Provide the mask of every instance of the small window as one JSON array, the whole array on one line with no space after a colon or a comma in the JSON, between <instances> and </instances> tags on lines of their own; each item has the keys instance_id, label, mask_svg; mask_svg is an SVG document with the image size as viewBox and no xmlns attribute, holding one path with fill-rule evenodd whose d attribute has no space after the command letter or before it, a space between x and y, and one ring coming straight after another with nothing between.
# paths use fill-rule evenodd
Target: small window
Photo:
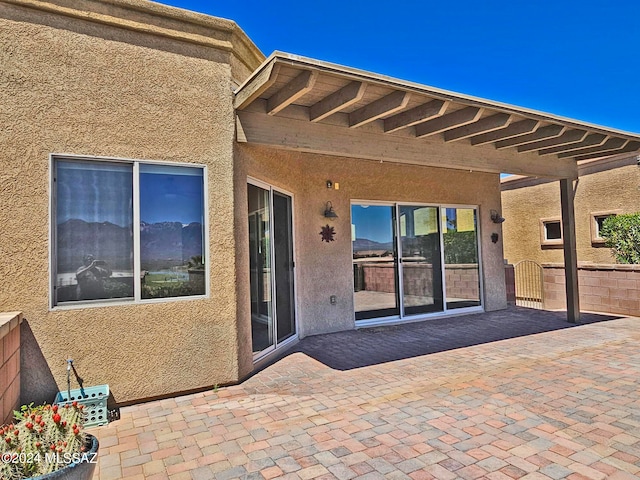
<instances>
[{"instance_id":1,"label":"small window","mask_svg":"<svg viewBox=\"0 0 640 480\"><path fill-rule=\"evenodd\" d=\"M540 240L542 246L561 246L563 243L562 220L558 218L548 218L546 219L540 219Z\"/></svg>"},{"instance_id":2,"label":"small window","mask_svg":"<svg viewBox=\"0 0 640 480\"><path fill-rule=\"evenodd\" d=\"M546 222L545 227L546 235L545 233L546 240L562 240L562 235L561 226L560 222L552 221L554 222Z\"/></svg>"},{"instance_id":3,"label":"small window","mask_svg":"<svg viewBox=\"0 0 640 480\"><path fill-rule=\"evenodd\" d=\"M204 168L194 166L178 166L152 163L61 158L54 158L53 167L52 251L54 256L52 267L53 306L87 302L126 301L205 295L204 208Z\"/></svg>"},{"instance_id":4,"label":"small window","mask_svg":"<svg viewBox=\"0 0 640 480\"><path fill-rule=\"evenodd\" d=\"M592 245L597 246L601 246L605 244L605 239L601 237L600 232L606 219L619 213L619 211L607 211L603 212L591 212L591 239Z\"/></svg>"}]
</instances>

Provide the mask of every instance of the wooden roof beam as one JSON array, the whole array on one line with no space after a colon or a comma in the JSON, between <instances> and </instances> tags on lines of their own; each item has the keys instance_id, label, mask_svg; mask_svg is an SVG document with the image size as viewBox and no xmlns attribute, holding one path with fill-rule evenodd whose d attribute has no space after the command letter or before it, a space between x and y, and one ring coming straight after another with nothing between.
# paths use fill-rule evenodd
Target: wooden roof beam
<instances>
[{"instance_id":1,"label":"wooden roof beam","mask_svg":"<svg viewBox=\"0 0 640 480\"><path fill-rule=\"evenodd\" d=\"M483 110L475 107L467 107L462 109L425 122L415 125L416 137L420 138L432 135L475 122L480 118Z\"/></svg>"},{"instance_id":2,"label":"wooden roof beam","mask_svg":"<svg viewBox=\"0 0 640 480\"><path fill-rule=\"evenodd\" d=\"M520 146L517 149L519 153L524 152L528 152L554 146L567 145L582 142L588 134L588 132L583 130L569 130L557 137L539 141Z\"/></svg>"},{"instance_id":3,"label":"wooden roof beam","mask_svg":"<svg viewBox=\"0 0 640 480\"><path fill-rule=\"evenodd\" d=\"M444 133L444 138L445 142L460 140L482 133L494 131L502 128L508 125L511 121L511 115L504 113L499 113L481 119L468 125L459 127L449 130Z\"/></svg>"},{"instance_id":4,"label":"wooden roof beam","mask_svg":"<svg viewBox=\"0 0 640 480\"><path fill-rule=\"evenodd\" d=\"M353 81L340 89L319 101L310 107L310 121L317 122L361 100L366 90L367 84L363 82L359 82Z\"/></svg>"},{"instance_id":5,"label":"wooden roof beam","mask_svg":"<svg viewBox=\"0 0 640 480\"><path fill-rule=\"evenodd\" d=\"M540 124L538 120L529 119L510 124L508 127L471 137L471 144L475 146L490 143L515 137L531 133L536 131Z\"/></svg>"},{"instance_id":6,"label":"wooden roof beam","mask_svg":"<svg viewBox=\"0 0 640 480\"><path fill-rule=\"evenodd\" d=\"M385 133L390 133L408 127L412 126L430 119L444 114L450 102L439 100L433 100L429 102L415 107L405 112L399 113L384 120L384 129Z\"/></svg>"},{"instance_id":7,"label":"wooden roof beam","mask_svg":"<svg viewBox=\"0 0 640 480\"><path fill-rule=\"evenodd\" d=\"M349 114L349 126L353 128L361 126L383 117L394 113L405 108L409 101L410 97L410 93L405 91L397 90L354 111Z\"/></svg>"},{"instance_id":8,"label":"wooden roof beam","mask_svg":"<svg viewBox=\"0 0 640 480\"><path fill-rule=\"evenodd\" d=\"M563 145L547 148L542 149L538 151L538 155L543 155L554 154L562 152L566 152L578 150L588 147L593 146L597 146L601 145L608 139L608 135L597 133L593 133L595 134L590 134L581 142L568 145Z\"/></svg>"},{"instance_id":9,"label":"wooden roof beam","mask_svg":"<svg viewBox=\"0 0 640 480\"><path fill-rule=\"evenodd\" d=\"M574 157L574 160L579 161L592 159L607 156L623 153L632 152L636 151L640 149L640 141L630 141L622 148L604 153L602 152L596 152L589 154L581 155Z\"/></svg>"},{"instance_id":10,"label":"wooden roof beam","mask_svg":"<svg viewBox=\"0 0 640 480\"><path fill-rule=\"evenodd\" d=\"M499 149L517 146L535 142L542 140L559 136L566 130L567 126L555 125L549 125L538 129L534 132L529 134L516 137L499 141L495 143L496 149Z\"/></svg>"},{"instance_id":11,"label":"wooden roof beam","mask_svg":"<svg viewBox=\"0 0 640 480\"><path fill-rule=\"evenodd\" d=\"M610 151L614 151L625 146L629 141L629 140L621 138L615 137L617 138L611 138L606 141L601 145L582 149L571 152L563 152L558 154L559 158L564 158L593 153L598 153L602 154Z\"/></svg>"},{"instance_id":12,"label":"wooden roof beam","mask_svg":"<svg viewBox=\"0 0 640 480\"><path fill-rule=\"evenodd\" d=\"M270 115L275 115L293 102L307 93L312 89L318 75L318 71L305 70L298 75L270 97L267 102L267 113Z\"/></svg>"},{"instance_id":13,"label":"wooden roof beam","mask_svg":"<svg viewBox=\"0 0 640 480\"><path fill-rule=\"evenodd\" d=\"M278 64L269 63L261 72L238 92L234 100L234 108L241 110L250 104L272 85L276 80L281 66Z\"/></svg>"}]
</instances>

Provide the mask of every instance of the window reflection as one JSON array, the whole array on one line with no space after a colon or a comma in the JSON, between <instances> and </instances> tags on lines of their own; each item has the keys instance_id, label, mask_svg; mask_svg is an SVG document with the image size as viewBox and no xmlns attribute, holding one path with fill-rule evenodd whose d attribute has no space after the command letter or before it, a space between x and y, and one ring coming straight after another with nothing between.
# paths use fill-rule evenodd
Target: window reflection
<instances>
[{"instance_id":1,"label":"window reflection","mask_svg":"<svg viewBox=\"0 0 640 480\"><path fill-rule=\"evenodd\" d=\"M395 208L391 206L384 206L352 205L352 230L355 312L356 319L365 319L395 315L399 314L399 302L397 296L397 269L394 226L395 222Z\"/></svg>"},{"instance_id":2,"label":"window reflection","mask_svg":"<svg viewBox=\"0 0 640 480\"><path fill-rule=\"evenodd\" d=\"M442 220L445 270L445 283L447 303L447 309L453 309L480 305L480 289L477 238L477 219L476 210L471 208L447 208L443 210Z\"/></svg>"},{"instance_id":3,"label":"window reflection","mask_svg":"<svg viewBox=\"0 0 640 480\"><path fill-rule=\"evenodd\" d=\"M171 297L205 294L205 270L203 244L204 232L203 172L201 168L193 168L151 165L140 165L140 245L141 295L143 299Z\"/></svg>"},{"instance_id":4,"label":"window reflection","mask_svg":"<svg viewBox=\"0 0 640 480\"><path fill-rule=\"evenodd\" d=\"M57 302L119 298L130 298L134 297L133 278L133 201L132 165L103 162L56 161L56 269L55 282Z\"/></svg>"}]
</instances>

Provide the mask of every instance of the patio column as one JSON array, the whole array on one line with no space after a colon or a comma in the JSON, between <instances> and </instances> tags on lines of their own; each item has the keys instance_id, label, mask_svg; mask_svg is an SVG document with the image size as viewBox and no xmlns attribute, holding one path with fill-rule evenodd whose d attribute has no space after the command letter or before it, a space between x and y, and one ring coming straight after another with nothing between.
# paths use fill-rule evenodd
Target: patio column
<instances>
[{"instance_id":1,"label":"patio column","mask_svg":"<svg viewBox=\"0 0 640 480\"><path fill-rule=\"evenodd\" d=\"M574 200L573 180L566 178L560 180L561 207L562 213L563 241L565 272L565 282L567 306L567 320L571 323L579 323L580 319L580 312L578 282L577 257L575 223Z\"/></svg>"}]
</instances>

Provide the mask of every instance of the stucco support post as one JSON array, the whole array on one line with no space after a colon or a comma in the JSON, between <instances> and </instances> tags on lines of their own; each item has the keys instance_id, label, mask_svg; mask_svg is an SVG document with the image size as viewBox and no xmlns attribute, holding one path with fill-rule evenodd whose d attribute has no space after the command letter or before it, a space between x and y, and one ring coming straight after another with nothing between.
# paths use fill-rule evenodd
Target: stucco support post
<instances>
[{"instance_id":1,"label":"stucco support post","mask_svg":"<svg viewBox=\"0 0 640 480\"><path fill-rule=\"evenodd\" d=\"M571 323L579 323L580 319L580 312L578 282L577 257L575 223L573 179L560 179L560 186L563 234L563 241L565 272L565 282L567 305L567 320Z\"/></svg>"}]
</instances>

